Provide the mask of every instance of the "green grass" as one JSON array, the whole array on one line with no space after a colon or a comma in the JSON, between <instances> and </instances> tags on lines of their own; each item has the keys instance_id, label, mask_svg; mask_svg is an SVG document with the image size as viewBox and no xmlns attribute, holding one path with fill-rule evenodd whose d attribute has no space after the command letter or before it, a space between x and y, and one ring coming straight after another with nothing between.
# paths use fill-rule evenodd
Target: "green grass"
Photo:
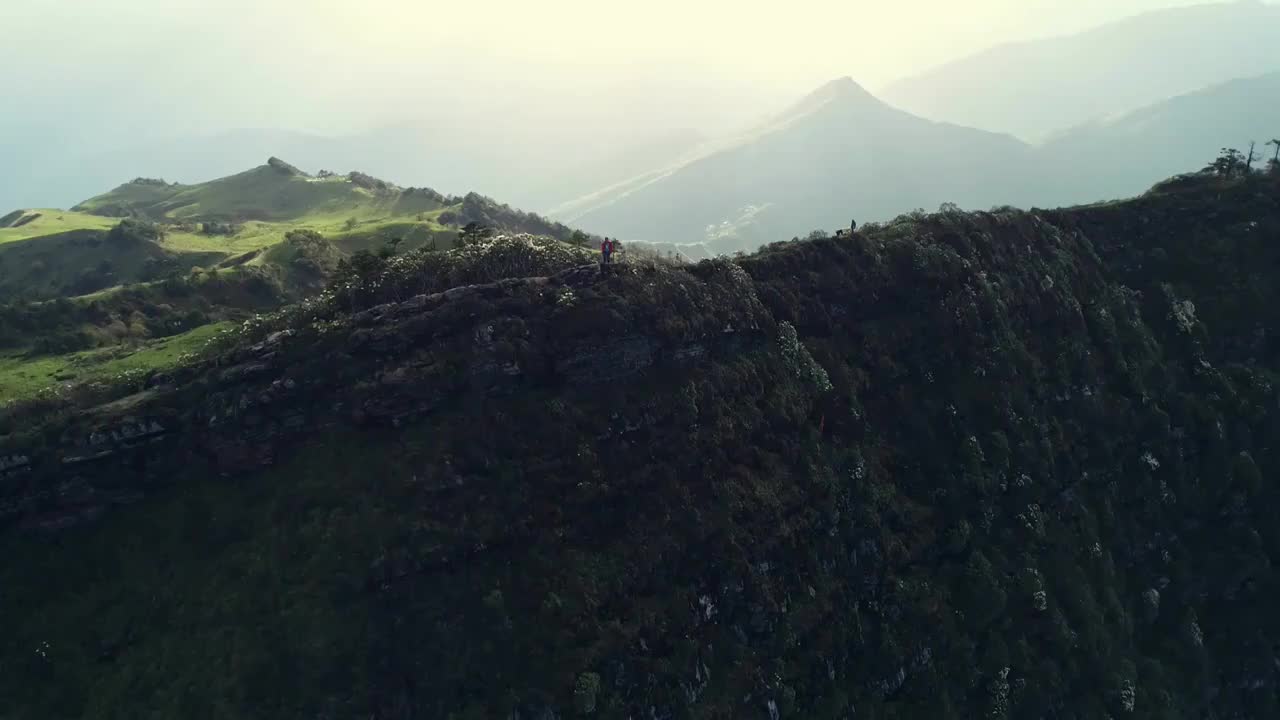
<instances>
[{"instance_id":1,"label":"green grass","mask_svg":"<svg viewBox=\"0 0 1280 720\"><path fill-rule=\"evenodd\" d=\"M304 222L329 225L344 222L351 216L360 220L440 211L442 204L427 194L395 192L376 193L359 186L344 177L316 178L291 174L270 166L261 166L245 172L199 184L163 186L133 183L126 184L78 205L77 210L95 211L124 206L131 207L153 218L180 221L213 218L275 222Z\"/></svg>"},{"instance_id":2,"label":"green grass","mask_svg":"<svg viewBox=\"0 0 1280 720\"><path fill-rule=\"evenodd\" d=\"M332 238L341 245L344 239L356 245L361 237L398 231L407 236L423 232L444 233L452 231L437 221L445 208L417 209L414 203L407 203L398 198L376 198L356 189L365 197L358 197L352 202L330 203L299 214L289 221L253 221L245 223L235 236L208 235L200 232L185 232L170 228L161 245L172 252L217 252L232 255L268 247L283 240L285 233L293 229L310 229ZM52 209L30 209L27 214L40 214L36 220L17 228L0 228L0 245L79 230L106 231L120 222L118 218L93 215L86 212ZM356 220L354 227L347 226L350 219Z\"/></svg>"},{"instance_id":3,"label":"green grass","mask_svg":"<svg viewBox=\"0 0 1280 720\"><path fill-rule=\"evenodd\" d=\"M0 229L0 302L12 299L50 299L65 295L80 274L107 261L119 285L138 283L146 278L144 272L149 258L168 259L169 269L183 272L192 267L210 268L232 257L259 250L266 250L283 242L287 233L296 229L311 229L330 239L344 253L377 249L394 237L405 238L400 250L411 250L435 242L434 247L447 250L456 241L456 229L446 227L437 222L444 207L402 215L393 214L405 204L395 199L368 198L368 202L340 210L326 205L286 222L253 221L244 223L235 235L212 235L178 229L177 223L168 226L165 238L158 243L116 248L100 238L120 220L71 211L41 210L41 218L21 227ZM272 255L263 252L249 263L265 264Z\"/></svg>"},{"instance_id":4,"label":"green grass","mask_svg":"<svg viewBox=\"0 0 1280 720\"><path fill-rule=\"evenodd\" d=\"M422 248L448 249L456 245L458 229L439 223L446 206L443 198L434 192L403 190L345 176L318 178L300 174L277 162L223 178L191 185L131 182L79 204L72 211L42 210L40 218L21 227L0 229L0 303L18 299L45 300L63 296L81 296L189 271L193 267L212 268L231 260L266 266L283 255L264 251L281 244L292 229L318 231L346 255L363 250L377 251L393 239L401 238L400 251ZM102 235L120 221L115 215L138 214L165 226L166 236L158 242L113 248ZM239 229L232 235L210 235L197 231L201 221L235 222Z\"/></svg>"},{"instance_id":5,"label":"green grass","mask_svg":"<svg viewBox=\"0 0 1280 720\"><path fill-rule=\"evenodd\" d=\"M77 210L92 211L129 206L159 221L178 225L208 218L245 219L236 235L224 236L181 231L171 227L161 246L173 253L218 253L228 257L271 247L283 241L287 232L294 229L311 229L327 237L346 252L376 248L392 237L405 237L404 249L418 248L437 236L437 247L451 247L455 231L438 223L445 206L429 194L400 192L374 193L343 177L315 178L290 174L266 165L238 174L200 184L164 186L131 182L78 205ZM67 214L84 221L69 224L65 229L107 229L117 221L77 212ZM16 239L50 234L38 231L0 231L0 243L8 232Z\"/></svg>"},{"instance_id":6,"label":"green grass","mask_svg":"<svg viewBox=\"0 0 1280 720\"><path fill-rule=\"evenodd\" d=\"M254 217L264 220L295 220L317 211L339 212L347 205L358 206L362 204L361 190L348 183L329 181L312 181L302 177L284 175L270 168L259 168L185 189L157 206L165 216L180 219L217 216L238 217Z\"/></svg>"},{"instance_id":7,"label":"green grass","mask_svg":"<svg viewBox=\"0 0 1280 720\"><path fill-rule=\"evenodd\" d=\"M282 241L286 232L300 226L293 224L282 224L258 222L247 223L233 236L212 235L196 232L168 232L160 245L173 253L187 253L192 252L234 255L271 246Z\"/></svg>"},{"instance_id":8,"label":"green grass","mask_svg":"<svg viewBox=\"0 0 1280 720\"><path fill-rule=\"evenodd\" d=\"M28 209L27 215L38 213L40 215L37 219L19 227L0 228L0 245L12 242L77 230L108 230L120 221L117 219L92 215L87 213L54 209Z\"/></svg>"},{"instance_id":9,"label":"green grass","mask_svg":"<svg viewBox=\"0 0 1280 720\"><path fill-rule=\"evenodd\" d=\"M33 358L22 353L0 354L0 402L30 397L46 387L60 383L105 379L128 371L161 369L177 365L184 355L199 352L210 339L232 326L228 321L202 326L183 334L143 343L137 347L124 346Z\"/></svg>"},{"instance_id":10,"label":"green grass","mask_svg":"<svg viewBox=\"0 0 1280 720\"><path fill-rule=\"evenodd\" d=\"M150 206L165 201L189 186L176 184L170 185L159 185L147 183L126 183L110 191L79 204L73 209L88 212L93 212L117 205Z\"/></svg>"}]
</instances>

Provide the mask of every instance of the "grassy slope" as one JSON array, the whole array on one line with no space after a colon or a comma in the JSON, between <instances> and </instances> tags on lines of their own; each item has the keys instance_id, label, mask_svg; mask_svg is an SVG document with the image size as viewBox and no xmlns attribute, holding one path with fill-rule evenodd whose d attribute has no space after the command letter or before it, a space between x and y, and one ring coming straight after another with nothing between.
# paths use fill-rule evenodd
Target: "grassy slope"
<instances>
[{"instance_id":1,"label":"grassy slope","mask_svg":"<svg viewBox=\"0 0 1280 720\"><path fill-rule=\"evenodd\" d=\"M163 248L149 242L135 243L118 246L106 240L106 233L95 230L72 230L51 235L0 245L0 302L22 299L41 300L77 294L73 289L80 274L109 264L112 275L124 282L135 281L141 277L149 260L164 260L168 255ZM219 253L190 252L174 255L178 269L185 269L184 265L200 265L220 257Z\"/></svg>"},{"instance_id":2,"label":"grassy slope","mask_svg":"<svg viewBox=\"0 0 1280 720\"><path fill-rule=\"evenodd\" d=\"M198 352L207 341L232 325L224 322L206 325L183 334L144 343L136 347L120 347L33 358L17 353L0 355L0 402L32 396L44 388L62 382L104 380L130 371L141 370L158 370L177 365L186 354Z\"/></svg>"},{"instance_id":3,"label":"grassy slope","mask_svg":"<svg viewBox=\"0 0 1280 720\"><path fill-rule=\"evenodd\" d=\"M228 177L191 185L130 182L81 203L70 211L41 211L42 217L19 228L0 228L0 297L50 298L66 294L66 288L86 269L110 260L118 283L127 284L144 280L138 273L150 255L170 260L167 271L245 262L243 256L278 245L292 229L312 229L330 239L343 253L377 249L393 238L402 238L401 251L424 247L446 249L456 245L458 228L439 222L446 209L465 215L465 203L448 205L443 197L429 190L406 190L342 176L314 178L271 163ZM138 214L166 226L167 236L154 247L132 249L146 252L88 251L99 247L94 239L120 221L114 215ZM234 235L210 235L194 231L196 224L210 220L239 224ZM32 276L11 273L6 286L4 266L27 267L39 260L40 271ZM527 219L507 218L486 221L500 226L525 224ZM273 256L261 252L246 262L261 265ZM512 227L518 231L541 232L523 227Z\"/></svg>"},{"instance_id":4,"label":"grassy slope","mask_svg":"<svg viewBox=\"0 0 1280 720\"><path fill-rule=\"evenodd\" d=\"M82 212L69 211L56 209L28 209L27 214L37 213L41 216L33 221L18 227L0 227L0 245L23 240L78 230L107 230L117 223L116 219L97 216Z\"/></svg>"},{"instance_id":5,"label":"grassy slope","mask_svg":"<svg viewBox=\"0 0 1280 720\"><path fill-rule=\"evenodd\" d=\"M341 180L312 180L298 176L287 176L268 168L259 168L181 191L155 208L164 215L178 220L217 217L232 219L249 218L280 221L295 220L311 215L325 216L345 212L357 212L370 202L367 193Z\"/></svg>"},{"instance_id":6,"label":"grassy slope","mask_svg":"<svg viewBox=\"0 0 1280 720\"><path fill-rule=\"evenodd\" d=\"M74 207L74 210L90 213L99 212L113 206L122 205L148 207L164 201L191 186L177 184L169 185L159 185L147 183L130 182L121 185L109 192L90 199Z\"/></svg>"},{"instance_id":7,"label":"grassy slope","mask_svg":"<svg viewBox=\"0 0 1280 720\"><path fill-rule=\"evenodd\" d=\"M273 296L276 304L313 288L313 283L293 289L292 252L276 252L292 229L314 230L330 240L341 254L382 248L392 238L401 238L401 252L421 248L446 250L456 246L459 229L439 222L443 211L461 211L461 204L448 205L433 191L404 191L390 186L376 192L346 177L314 178L266 165L228 177L192 185L131 182L77 205L74 210L43 209L19 211L3 216L14 220L38 213L39 217L19 227L0 227L0 304L16 300L48 300L82 293L76 300L101 304L112 317L86 325L83 312L69 313L55 324L40 324L22 329L24 343L0 358L0 400L28 396L60 375L88 379L116 371L142 339L178 330L171 324L188 312L199 312L214 322L262 310ZM30 351L43 338L35 328L47 328L48 335L84 332L97 343L123 343L113 350L33 358ZM166 236L159 242L114 246L106 241L106 234L125 213L139 213L165 226ZM196 293L177 296L163 290L157 277L239 265L257 274L224 273L221 280L210 284L203 275L192 275ZM240 225L235 235L211 235L192 230L202 220L236 221ZM113 285L81 283L86 271L107 267ZM137 362L149 366L164 343L143 345ZM140 309L147 317L141 325L129 318Z\"/></svg>"},{"instance_id":8,"label":"grassy slope","mask_svg":"<svg viewBox=\"0 0 1280 720\"><path fill-rule=\"evenodd\" d=\"M193 221L206 219L282 221L339 222L351 217L367 219L440 210L443 205L428 195L395 192L374 193L342 177L315 178L283 172L270 166L261 166L242 173L194 185L161 187L129 183L80 204L75 209L87 212L99 212L121 206L130 206L157 220Z\"/></svg>"},{"instance_id":9,"label":"grassy slope","mask_svg":"<svg viewBox=\"0 0 1280 720\"><path fill-rule=\"evenodd\" d=\"M430 245L441 249L453 246L457 232L437 222L445 206L432 194L395 191L376 193L340 177L320 179L286 173L267 165L235 175L196 185L163 185L128 183L78 205L76 211L38 210L40 218L18 228L0 228L0 259L0 293L13 297L56 298L83 271L109 260L120 283L137 282L148 257L169 257L173 269L183 272L194 266L206 267L281 243L291 229L310 229L330 238L344 252L378 248L392 237L404 238L403 250ZM169 226L166 237L155 247L136 247L126 251L101 245L95 240L120 220L93 214L127 207ZM188 229L203 219L246 221L234 235L210 235ZM3 273L3 267L38 267L35 273ZM249 262L261 264L268 255L262 253Z\"/></svg>"}]
</instances>

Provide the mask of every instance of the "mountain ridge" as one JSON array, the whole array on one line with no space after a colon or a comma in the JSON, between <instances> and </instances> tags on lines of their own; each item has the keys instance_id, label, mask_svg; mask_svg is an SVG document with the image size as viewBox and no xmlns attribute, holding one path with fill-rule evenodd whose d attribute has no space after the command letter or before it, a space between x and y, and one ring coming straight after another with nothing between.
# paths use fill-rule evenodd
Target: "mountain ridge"
<instances>
[{"instance_id":1,"label":"mountain ridge","mask_svg":"<svg viewBox=\"0 0 1280 720\"><path fill-rule=\"evenodd\" d=\"M1280 5L1249 0L1154 10L1077 33L992 47L883 87L881 93L890 103L919 115L1011 134L1037 142L1050 133L1098 117L1129 110L1237 77L1280 70L1280 56L1264 29L1280 23ZM1188 70L1174 75L1157 71L1174 65ZM999 75L1001 83L990 81Z\"/></svg>"},{"instance_id":2,"label":"mountain ridge","mask_svg":"<svg viewBox=\"0 0 1280 720\"><path fill-rule=\"evenodd\" d=\"M803 232L800 221L830 228L849 224L845 214L852 203L863 217L886 218L916 207L950 201L972 206L1026 195L1028 183L1017 178L1029 173L1030 147L1013 137L919 118L877 99L847 76L830 81L755 128L712 145L696 156L557 208L551 215L588 228L632 240L686 243L704 241L709 227L744 214L744 209L769 205L765 211L749 213L759 227L751 233L762 242ZM972 176L994 175L995 163L1007 181L987 189L973 187ZM719 251L743 249L731 238L716 240Z\"/></svg>"},{"instance_id":3,"label":"mountain ridge","mask_svg":"<svg viewBox=\"0 0 1280 720\"><path fill-rule=\"evenodd\" d=\"M129 370L172 365L186 348L199 347L226 327L318 294L333 282L343 282L351 267L378 267L390 257L420 250L442 253L505 236L531 234L582 253L589 236L476 193L449 198L427 188L405 188L358 171L339 176L323 170L313 176L275 155L263 165L206 182L186 185L143 176L80 204L77 211L46 209L13 211L0 218L0 399L10 401L65 392L68 381L85 384Z\"/></svg>"},{"instance_id":4,"label":"mountain ridge","mask_svg":"<svg viewBox=\"0 0 1280 720\"><path fill-rule=\"evenodd\" d=\"M8 530L0 534L0 615L25 618L0 652L0 694L30 716L174 713L199 703L239 717L527 717L576 714L714 717L1001 717L1122 714L1154 719L1214 714L1268 716L1278 707L1274 650L1280 627L1270 608L1280 536L1269 519L1280 498L1264 477L1278 465L1274 408L1280 347L1256 330L1280 319L1274 277L1279 193L1272 181L1199 179L1194 186L1109 205L1044 212L936 213L841 237L772 245L745 259L689 265L569 266L437 293L407 286L344 311L254 327L218 355L87 413L51 413L47 424L7 417L0 459Z\"/></svg>"},{"instance_id":5,"label":"mountain ridge","mask_svg":"<svg viewBox=\"0 0 1280 720\"><path fill-rule=\"evenodd\" d=\"M75 205L70 209L94 214L121 216L139 214L158 220L213 220L235 222L254 220L292 221L309 214L351 211L370 204L384 204L393 199L398 207L406 199L422 196L416 207L389 211L410 213L436 210L450 202L448 198L428 188L405 193L402 188L357 171L341 175L312 176L276 156L270 156L266 163L238 173L188 185L139 178Z\"/></svg>"},{"instance_id":6,"label":"mountain ridge","mask_svg":"<svg viewBox=\"0 0 1280 720\"><path fill-rule=\"evenodd\" d=\"M1257 140L1256 153L1265 156L1264 143L1275 137L1274 129L1280 126L1280 104L1273 99L1280 96L1280 71L1244 78L1237 78L1107 118L1102 118L1062 131L1036 148L1039 164L1057 169L1047 177L1046 195L1065 203L1131 195L1149 187L1155 178L1172 175L1180 169L1208 163L1224 145L1247 152L1249 140ZM1255 160L1254 169L1265 168L1264 160ZM1095 171L1104 166L1109 172L1101 175Z\"/></svg>"}]
</instances>

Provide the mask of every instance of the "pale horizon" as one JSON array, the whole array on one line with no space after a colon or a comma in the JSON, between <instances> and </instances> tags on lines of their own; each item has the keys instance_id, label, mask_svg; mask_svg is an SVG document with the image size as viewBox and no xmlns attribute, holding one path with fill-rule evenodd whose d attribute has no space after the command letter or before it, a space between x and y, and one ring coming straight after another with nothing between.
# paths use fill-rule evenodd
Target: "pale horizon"
<instances>
[{"instance_id":1,"label":"pale horizon","mask_svg":"<svg viewBox=\"0 0 1280 720\"><path fill-rule=\"evenodd\" d=\"M874 93L894 81L993 46L1069 34L1150 10L1203 3L1180 0L1089 0L1067 3L1044 0L982 0L961 4L921 0L886 3L799 2L747 11L738 2L655 0L642 5L565 0L540 3L475 2L439 8L398 0L370 0L358 4L325 0L195 2L164 0L122 0L110 3L67 1L22 3L6 19L6 44L0 48L0 67L17 69L5 79L11 97L23 97L26 109L55 114L94 103L108 135L138 128L138 115L153 118L174 134L261 127L324 133L357 131L423 112L445 100L484 112L558 102L590 108L592 98L611 105L669 90L676 98L714 91L723 94L723 107L644 108L639 116L655 115L705 131L717 131L838 77L849 76ZM0 132L29 124L31 115L0 117ZM64 127L70 119L42 117L38 124L46 129ZM163 90L187 90L180 103Z\"/></svg>"},{"instance_id":2,"label":"pale horizon","mask_svg":"<svg viewBox=\"0 0 1280 720\"><path fill-rule=\"evenodd\" d=\"M0 183L0 205L68 205L141 175L194 183L237 172L274 154L307 169L365 170L407 185L425 185L456 194L475 191L542 211L663 165L698 145L741 134L835 78L848 77L893 106L926 119L1014 136L1029 143L1100 113L1133 108L1274 64L1266 51L1242 50L1236 63L1209 44L1197 50L1198 15L1142 24L1130 44L1123 19L1176 6L1274 5L1253 0L1219 3L1184 0L977 0L963 4L926 0L840 3L806 0L748 10L728 0L624 2L553 0L537 4L489 1L445 5L383 0L356 3L334 0L26 0L4 10L0 65L6 98L17 111L0 113L0 165L12 170ZM1067 37L1110 24L1094 41L1131 57L1062 55L1043 66L1078 69L1067 84L1049 88L1008 56L982 52L1010 45L1053 49L1041 39ZM899 82L968 57L962 73L903 94ZM1185 48L1195 67L1177 71L1160 49ZM1256 13L1202 13L1235 24L1211 29L1220 35ZM1068 106L1024 99L1038 86ZM1166 26L1176 30L1147 47L1141 38ZM1135 71L1111 78L1115 64ZM1263 37L1261 29L1237 36ZM1000 88L1020 88L997 98Z\"/></svg>"}]
</instances>

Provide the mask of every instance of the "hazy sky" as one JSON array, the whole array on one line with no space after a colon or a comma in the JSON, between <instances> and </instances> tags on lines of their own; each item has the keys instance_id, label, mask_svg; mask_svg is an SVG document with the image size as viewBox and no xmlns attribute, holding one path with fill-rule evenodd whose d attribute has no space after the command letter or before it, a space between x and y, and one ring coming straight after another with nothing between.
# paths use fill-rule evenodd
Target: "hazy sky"
<instances>
[{"instance_id":1,"label":"hazy sky","mask_svg":"<svg viewBox=\"0 0 1280 720\"><path fill-rule=\"evenodd\" d=\"M474 107L479 112L543 105L534 112L608 112L624 105L637 122L647 122L651 113L686 113L678 121L712 126L738 118L751 106L769 107L840 75L850 75L872 90L897 78L993 44L1071 32L1145 10L1191 3L1184 0L791 0L774 3L745 3L740 0L449 0L0 0L0 84L12 106L0 108L0 131L20 127L103 135L155 126L174 132L241 126L278 126L338 132L417 112L436 112L444 106ZM701 108L685 108L681 98L697 98L714 89Z\"/></svg>"}]
</instances>

